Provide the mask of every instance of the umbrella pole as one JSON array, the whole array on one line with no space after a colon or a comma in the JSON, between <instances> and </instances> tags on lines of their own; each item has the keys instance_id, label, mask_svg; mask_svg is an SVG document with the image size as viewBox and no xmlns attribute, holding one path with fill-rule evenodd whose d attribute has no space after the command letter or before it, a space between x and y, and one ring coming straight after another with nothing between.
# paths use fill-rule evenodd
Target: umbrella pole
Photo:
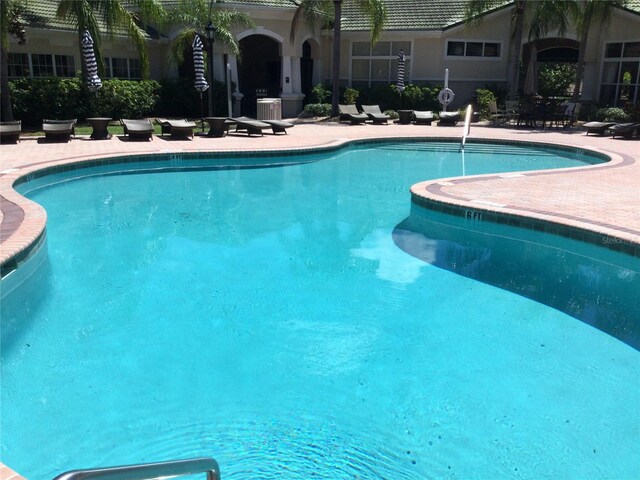
<instances>
[{"instance_id":1,"label":"umbrella pole","mask_svg":"<svg viewBox=\"0 0 640 480\"><path fill-rule=\"evenodd\" d=\"M202 93L200 90L200 98L201 116L201 121L202 133L204 133L204 114L202 97Z\"/></svg>"}]
</instances>

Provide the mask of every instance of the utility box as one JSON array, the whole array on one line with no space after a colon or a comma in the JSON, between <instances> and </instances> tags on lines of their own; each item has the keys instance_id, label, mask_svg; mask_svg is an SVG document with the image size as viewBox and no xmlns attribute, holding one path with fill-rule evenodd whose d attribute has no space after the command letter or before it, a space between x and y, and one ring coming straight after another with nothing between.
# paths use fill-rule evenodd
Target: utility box
<instances>
[{"instance_id":1,"label":"utility box","mask_svg":"<svg viewBox=\"0 0 640 480\"><path fill-rule=\"evenodd\" d=\"M281 120L282 116L281 99L279 98L257 98L257 120Z\"/></svg>"}]
</instances>

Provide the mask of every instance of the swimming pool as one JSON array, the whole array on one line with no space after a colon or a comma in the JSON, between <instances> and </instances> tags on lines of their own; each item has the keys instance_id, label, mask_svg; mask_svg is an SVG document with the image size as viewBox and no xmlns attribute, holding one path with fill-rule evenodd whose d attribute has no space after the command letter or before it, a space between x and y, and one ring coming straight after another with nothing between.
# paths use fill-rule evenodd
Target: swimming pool
<instances>
[{"instance_id":1,"label":"swimming pool","mask_svg":"<svg viewBox=\"0 0 640 480\"><path fill-rule=\"evenodd\" d=\"M140 158L126 165L99 165L32 179L19 189L48 210L47 252L37 272L2 301L2 461L30 479L50 478L67 469L208 455L220 461L223 478L353 479L496 478L634 478L640 470L637 458L639 403L640 356L633 346L638 320L627 297L630 327L615 337L571 316L586 309L602 319L638 285L638 267L631 257L564 239L556 241L505 227L487 234L446 217L410 207L408 186L426 179L471 174L583 165L597 160L588 155L533 147L501 148L501 153L467 150L464 165L455 145L381 142L325 152L267 157L221 157L214 160L177 155L158 162ZM498 254L504 250L514 269L521 259L544 259L565 273L578 272L582 280L574 295L544 289L559 271L512 274ZM590 302L584 290L602 292L603 300ZM569 309L554 303L559 296Z\"/></svg>"}]
</instances>

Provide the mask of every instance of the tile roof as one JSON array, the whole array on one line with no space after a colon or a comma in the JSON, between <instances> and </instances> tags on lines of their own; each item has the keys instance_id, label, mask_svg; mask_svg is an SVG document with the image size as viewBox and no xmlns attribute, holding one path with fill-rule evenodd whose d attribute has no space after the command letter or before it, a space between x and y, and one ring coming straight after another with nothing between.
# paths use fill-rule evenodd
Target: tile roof
<instances>
[{"instance_id":1,"label":"tile roof","mask_svg":"<svg viewBox=\"0 0 640 480\"><path fill-rule=\"evenodd\" d=\"M387 8L387 21L384 29L394 31L403 30L407 31L444 30L464 21L464 9L469 0L384 0ZM355 2L350 0L344 0L342 9L343 13L342 27L344 31L370 31L370 25ZM640 14L640 0L628 0L624 9ZM505 0L500 5L487 11L493 11L503 8L515 0Z\"/></svg>"}]
</instances>

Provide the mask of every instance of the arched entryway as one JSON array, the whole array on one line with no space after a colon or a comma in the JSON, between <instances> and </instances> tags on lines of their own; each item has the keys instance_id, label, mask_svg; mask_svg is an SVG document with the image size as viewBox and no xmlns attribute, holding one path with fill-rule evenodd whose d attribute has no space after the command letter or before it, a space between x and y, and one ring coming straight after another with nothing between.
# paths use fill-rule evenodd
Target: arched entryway
<instances>
[{"instance_id":1,"label":"arched entryway","mask_svg":"<svg viewBox=\"0 0 640 480\"><path fill-rule=\"evenodd\" d=\"M576 40L561 38L549 38L527 43L523 49L523 69L521 76L521 90L527 93L526 78L532 74L529 70L533 64L537 80L536 84L538 88L537 93L543 96L563 96L571 94L575 77L575 70L578 60L579 44ZM535 62L530 60L535 51Z\"/></svg>"},{"instance_id":2,"label":"arched entryway","mask_svg":"<svg viewBox=\"0 0 640 480\"><path fill-rule=\"evenodd\" d=\"M303 102L305 105L311 101L311 93L313 86L313 66L312 49L309 41L305 41L302 46L302 56L300 60L301 91L305 96Z\"/></svg>"},{"instance_id":3,"label":"arched entryway","mask_svg":"<svg viewBox=\"0 0 640 480\"><path fill-rule=\"evenodd\" d=\"M240 40L240 56L238 60L238 71L240 91L243 95L241 107L243 115L256 116L256 99L263 97L279 97L282 88L281 83L281 55L280 44L268 36L262 35L250 35Z\"/></svg>"}]
</instances>

